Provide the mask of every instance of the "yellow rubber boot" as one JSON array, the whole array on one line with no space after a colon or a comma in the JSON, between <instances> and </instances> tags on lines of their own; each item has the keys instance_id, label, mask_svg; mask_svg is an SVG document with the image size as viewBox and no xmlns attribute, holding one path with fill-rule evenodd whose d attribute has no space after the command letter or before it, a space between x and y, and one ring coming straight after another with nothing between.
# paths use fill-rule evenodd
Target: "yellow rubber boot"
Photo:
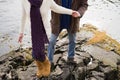
<instances>
[{"instance_id":1,"label":"yellow rubber boot","mask_svg":"<svg viewBox=\"0 0 120 80\"><path fill-rule=\"evenodd\" d=\"M39 61L35 60L35 62L38 68L37 73L36 72L37 77L40 77L38 78L42 77L43 69L43 63Z\"/></svg>"},{"instance_id":2,"label":"yellow rubber boot","mask_svg":"<svg viewBox=\"0 0 120 80\"><path fill-rule=\"evenodd\" d=\"M51 68L50 63L47 56L45 60L43 63L43 74L42 72L43 76L45 76L46 77L50 75L50 66Z\"/></svg>"}]
</instances>

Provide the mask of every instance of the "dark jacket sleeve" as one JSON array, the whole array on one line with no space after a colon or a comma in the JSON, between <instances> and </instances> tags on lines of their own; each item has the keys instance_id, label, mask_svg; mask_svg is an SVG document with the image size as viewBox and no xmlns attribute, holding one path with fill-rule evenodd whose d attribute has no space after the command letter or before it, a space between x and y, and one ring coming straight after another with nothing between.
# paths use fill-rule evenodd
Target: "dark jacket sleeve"
<instances>
[{"instance_id":1,"label":"dark jacket sleeve","mask_svg":"<svg viewBox=\"0 0 120 80\"><path fill-rule=\"evenodd\" d=\"M80 4L78 10L79 14L80 12L81 18L83 16L88 7L88 0L80 0Z\"/></svg>"}]
</instances>

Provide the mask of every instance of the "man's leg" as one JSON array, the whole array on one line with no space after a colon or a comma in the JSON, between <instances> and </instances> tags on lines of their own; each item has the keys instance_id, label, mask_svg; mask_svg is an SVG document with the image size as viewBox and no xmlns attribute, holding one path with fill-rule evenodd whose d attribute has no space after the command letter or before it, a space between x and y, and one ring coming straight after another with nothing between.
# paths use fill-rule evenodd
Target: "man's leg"
<instances>
[{"instance_id":1,"label":"man's leg","mask_svg":"<svg viewBox=\"0 0 120 80\"><path fill-rule=\"evenodd\" d=\"M74 59L75 51L75 45L76 37L76 33L72 33L68 32L69 44L68 57L68 59Z\"/></svg>"},{"instance_id":2,"label":"man's leg","mask_svg":"<svg viewBox=\"0 0 120 80\"><path fill-rule=\"evenodd\" d=\"M51 34L50 41L48 47L48 57L50 62L52 63L53 61L53 57L55 49L54 46L55 48L56 40L58 36L57 36L53 34Z\"/></svg>"}]
</instances>

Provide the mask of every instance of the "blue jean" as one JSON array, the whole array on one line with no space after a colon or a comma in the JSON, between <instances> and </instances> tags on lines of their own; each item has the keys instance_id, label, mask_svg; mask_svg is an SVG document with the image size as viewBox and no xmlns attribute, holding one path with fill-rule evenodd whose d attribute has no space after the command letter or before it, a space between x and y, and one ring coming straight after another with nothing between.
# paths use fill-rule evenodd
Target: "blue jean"
<instances>
[{"instance_id":1,"label":"blue jean","mask_svg":"<svg viewBox=\"0 0 120 80\"><path fill-rule=\"evenodd\" d=\"M73 58L75 54L75 46L76 34L75 33L73 34L68 32L69 44L68 57L69 58ZM58 36L57 34L57 36L53 34L51 34L49 46L48 44L48 57L51 63L52 61L53 63L53 57L55 49L56 40Z\"/></svg>"}]
</instances>

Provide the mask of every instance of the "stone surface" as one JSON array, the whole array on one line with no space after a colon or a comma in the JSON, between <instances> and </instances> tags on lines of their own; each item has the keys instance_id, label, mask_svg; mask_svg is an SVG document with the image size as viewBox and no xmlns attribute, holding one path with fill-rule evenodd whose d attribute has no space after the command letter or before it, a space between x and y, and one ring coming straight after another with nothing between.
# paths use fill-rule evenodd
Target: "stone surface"
<instances>
[{"instance_id":1,"label":"stone surface","mask_svg":"<svg viewBox=\"0 0 120 80\"><path fill-rule=\"evenodd\" d=\"M56 48L54 56L54 67L51 73L47 78L43 77L40 79L36 79L39 80L120 80L120 57L118 54L119 51L113 51L104 49L101 45L97 45L100 43L88 44L86 44L91 37L92 39L93 34L92 29L97 30L97 29L88 25L85 25L85 28L84 26L78 34L77 32L77 39L76 44L74 61L69 61L67 60L68 52L68 46L67 33L61 33L60 37L57 42ZM9 53L0 57L0 80L34 80L37 68L31 56L31 48L24 49L20 48L19 49L12 51ZM89 26L88 29L90 30L87 30L87 26ZM47 46L46 49L47 51Z\"/></svg>"}]
</instances>

